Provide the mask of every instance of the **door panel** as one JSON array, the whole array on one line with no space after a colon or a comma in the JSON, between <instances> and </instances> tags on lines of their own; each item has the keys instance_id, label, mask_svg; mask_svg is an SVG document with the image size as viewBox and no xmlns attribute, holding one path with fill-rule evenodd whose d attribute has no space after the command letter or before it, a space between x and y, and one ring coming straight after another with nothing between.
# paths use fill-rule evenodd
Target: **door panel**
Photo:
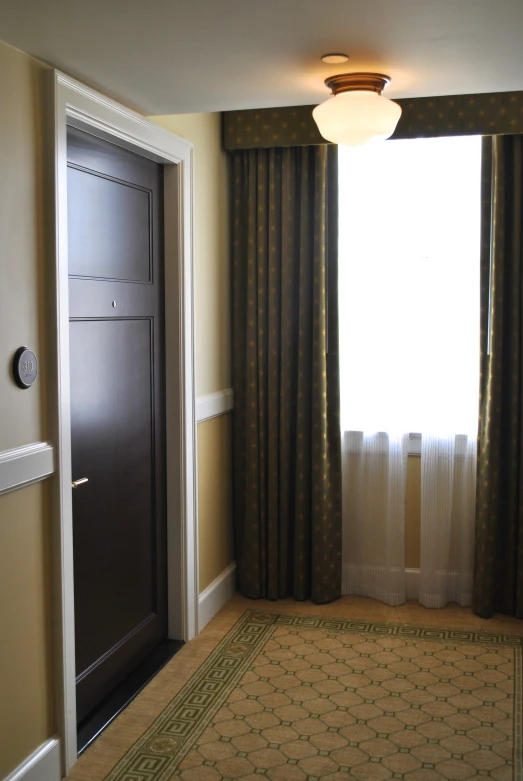
<instances>
[{"instance_id":1,"label":"door panel","mask_svg":"<svg viewBox=\"0 0 523 781\"><path fill-rule=\"evenodd\" d=\"M153 466L153 423L151 389L151 337L149 320L72 321L70 329L70 354L82 358L71 363L71 413L74 426L72 457L76 475L88 476L90 482L74 491L74 546L79 553L90 549L92 539L96 540L96 559L81 554L75 557L76 570L75 611L77 624L81 627L104 627L103 633L88 631L80 634L76 657L78 670L85 670L154 612L156 599L153 590L153 559L154 555L152 470ZM114 518L121 518L122 523L110 523ZM133 343L133 351L126 349Z\"/></svg>"},{"instance_id":2,"label":"door panel","mask_svg":"<svg viewBox=\"0 0 523 781\"><path fill-rule=\"evenodd\" d=\"M115 279L126 281L151 282L151 192L80 168L69 166L68 180L68 204L69 218L74 229L69 241L69 274L75 276Z\"/></svg>"},{"instance_id":3,"label":"door panel","mask_svg":"<svg viewBox=\"0 0 523 781\"><path fill-rule=\"evenodd\" d=\"M77 698L77 715L80 722L166 635L164 313L163 309L162 170L158 165L77 130L68 129L68 222L70 265L70 318L71 427L73 481L87 476L88 482L73 490L73 514ZM119 182L109 180L117 174Z\"/></svg>"}]
</instances>

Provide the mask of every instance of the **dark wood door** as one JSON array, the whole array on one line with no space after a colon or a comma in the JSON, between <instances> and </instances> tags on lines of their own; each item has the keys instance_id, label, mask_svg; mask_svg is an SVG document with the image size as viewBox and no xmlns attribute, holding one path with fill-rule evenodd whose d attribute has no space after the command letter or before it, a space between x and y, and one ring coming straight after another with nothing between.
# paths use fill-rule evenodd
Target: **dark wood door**
<instances>
[{"instance_id":1,"label":"dark wood door","mask_svg":"<svg viewBox=\"0 0 523 781\"><path fill-rule=\"evenodd\" d=\"M163 171L159 165L71 127L68 131L68 218L72 461L73 481L86 477L88 481L73 489L74 568L77 706L79 722L166 637L165 415L163 241Z\"/></svg>"}]
</instances>

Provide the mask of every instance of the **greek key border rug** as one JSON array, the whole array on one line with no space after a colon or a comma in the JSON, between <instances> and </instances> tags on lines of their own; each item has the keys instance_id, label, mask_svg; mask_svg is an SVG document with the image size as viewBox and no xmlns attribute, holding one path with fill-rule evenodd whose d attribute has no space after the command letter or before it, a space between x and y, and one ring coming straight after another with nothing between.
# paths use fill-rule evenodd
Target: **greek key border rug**
<instances>
[{"instance_id":1,"label":"greek key border rug","mask_svg":"<svg viewBox=\"0 0 523 781\"><path fill-rule=\"evenodd\" d=\"M250 610L243 615L187 683L107 776L105 781L165 781L175 777L187 781L224 781L266 778L272 781L314 781L353 778L363 781L381 781L387 778L426 781L447 778L457 781L481 776L503 781L523 781L522 750L522 637L506 634L334 619Z\"/></svg>"}]
</instances>

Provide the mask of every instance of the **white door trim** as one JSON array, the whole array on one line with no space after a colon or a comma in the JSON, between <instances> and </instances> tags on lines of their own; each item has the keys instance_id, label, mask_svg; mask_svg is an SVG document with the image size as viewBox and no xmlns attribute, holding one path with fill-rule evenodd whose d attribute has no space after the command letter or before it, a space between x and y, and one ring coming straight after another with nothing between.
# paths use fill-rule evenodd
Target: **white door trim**
<instances>
[{"instance_id":1,"label":"white door trim","mask_svg":"<svg viewBox=\"0 0 523 781\"><path fill-rule=\"evenodd\" d=\"M193 169L192 144L155 125L143 117L55 70L49 72L48 96L49 114L47 157L52 168L48 173L50 188L48 224L55 225L50 246L54 308L50 316L55 353L50 375L55 378L55 387L51 388L51 414L57 471L54 480L52 549L55 599L57 707L59 734L62 750L62 771L65 776L77 759L76 728L72 509L71 494L71 423L70 418L67 223L67 125L75 126L164 165L166 337L168 591L169 636L186 641L198 633L197 481L194 376L193 226Z\"/></svg>"}]
</instances>

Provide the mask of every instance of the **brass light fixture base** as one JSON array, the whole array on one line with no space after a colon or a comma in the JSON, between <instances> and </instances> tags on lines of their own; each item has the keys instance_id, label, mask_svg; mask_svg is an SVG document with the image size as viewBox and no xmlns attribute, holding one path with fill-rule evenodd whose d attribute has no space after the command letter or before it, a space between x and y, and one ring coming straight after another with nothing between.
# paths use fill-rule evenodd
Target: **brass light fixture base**
<instances>
[{"instance_id":1,"label":"brass light fixture base","mask_svg":"<svg viewBox=\"0 0 523 781\"><path fill-rule=\"evenodd\" d=\"M351 73L334 75L325 79L325 85L332 90L332 95L337 95L345 92L356 91L370 91L375 92L380 95L385 87L390 83L391 79L389 76L383 74L359 72L357 73Z\"/></svg>"}]
</instances>

